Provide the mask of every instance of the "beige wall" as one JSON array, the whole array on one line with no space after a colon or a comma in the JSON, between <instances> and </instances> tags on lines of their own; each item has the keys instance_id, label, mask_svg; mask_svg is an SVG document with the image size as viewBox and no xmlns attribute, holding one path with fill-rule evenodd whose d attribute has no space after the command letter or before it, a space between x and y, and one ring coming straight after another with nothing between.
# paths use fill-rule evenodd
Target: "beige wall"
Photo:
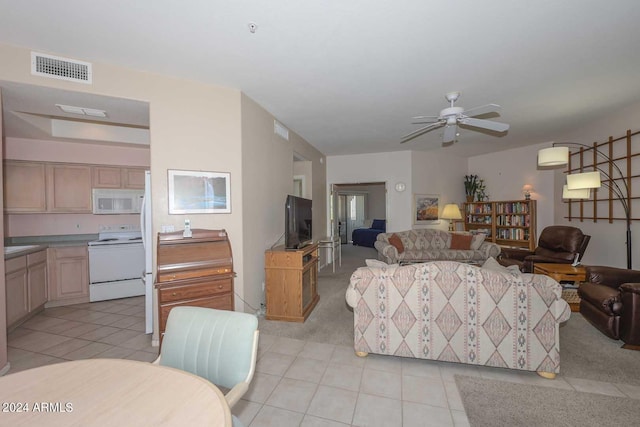
<instances>
[{"instance_id":1,"label":"beige wall","mask_svg":"<svg viewBox=\"0 0 640 427\"><path fill-rule=\"evenodd\" d=\"M313 236L315 240L323 236L326 222L326 195L325 190L326 174L323 155L293 132L289 132L289 142L274 133L274 117L267 111L243 93L241 97L242 125L242 167L245 172L242 196L245 208L243 212L243 232L246 237L243 256L245 264L245 283L243 299L246 303L245 311L257 310L264 301L263 285L264 281L264 251L277 244L283 244L285 199L287 195L292 193L293 177L294 173L293 160L294 151L310 161L311 169L311 194L306 197L313 199Z\"/></svg>"},{"instance_id":2,"label":"beige wall","mask_svg":"<svg viewBox=\"0 0 640 427\"><path fill-rule=\"evenodd\" d=\"M242 217L243 205L242 192L243 182L241 158L241 131L240 108L241 95L239 90L220 87L93 62L93 85L88 85L33 76L29 73L30 50L6 45L0 45L0 55L3 65L0 69L0 80L45 86L74 91L134 99L148 102L150 110L150 167L152 174L152 184L153 234L157 233L162 225L170 224L179 229L183 228L184 219L189 217L193 228L226 229L229 234L234 256L234 268L237 273L235 284L238 293L242 294L244 286L243 240ZM228 214L168 215L167 178L167 169L195 170L227 172L231 173L231 202L232 212Z\"/></svg>"},{"instance_id":3,"label":"beige wall","mask_svg":"<svg viewBox=\"0 0 640 427\"><path fill-rule=\"evenodd\" d=\"M387 231L399 231L411 229L412 177L412 164L411 160L412 152L408 151L397 152L336 156L327 157L327 189L329 193L333 184L363 183L370 182L385 182L388 190L387 195ZM399 182L405 183L407 189L403 192L397 192L394 187Z\"/></svg>"},{"instance_id":4,"label":"beige wall","mask_svg":"<svg viewBox=\"0 0 640 427\"><path fill-rule=\"evenodd\" d=\"M6 294L5 271L4 261L0 265L0 375L6 373L8 367L7 346L7 335L6 312ZM3 118L2 103L2 92L0 88L0 135L1 137L3 127L2 122ZM4 208L4 201L3 186L0 184L0 212L2 212ZM0 227L0 247L4 250L4 230ZM4 149L4 138L0 138L0 149ZM0 177L3 176L3 165L0 161Z\"/></svg>"}]
</instances>

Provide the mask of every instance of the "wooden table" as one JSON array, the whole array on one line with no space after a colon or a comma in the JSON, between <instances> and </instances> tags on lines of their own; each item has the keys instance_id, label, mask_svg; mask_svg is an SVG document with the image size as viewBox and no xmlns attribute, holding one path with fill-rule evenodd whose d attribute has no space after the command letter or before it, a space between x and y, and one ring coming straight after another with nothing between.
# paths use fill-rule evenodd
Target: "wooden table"
<instances>
[{"instance_id":1,"label":"wooden table","mask_svg":"<svg viewBox=\"0 0 640 427\"><path fill-rule=\"evenodd\" d=\"M586 280L586 271L584 267L580 266L575 267L570 264L554 263L534 263L534 274L543 274L548 276L559 282L562 281L569 281L580 282Z\"/></svg>"},{"instance_id":2,"label":"wooden table","mask_svg":"<svg viewBox=\"0 0 640 427\"><path fill-rule=\"evenodd\" d=\"M584 267L579 266L575 267L570 264L538 263L534 263L534 273L547 275L558 282L563 281L581 282L586 280L586 271ZM563 298L568 302L572 312L579 312L580 299L577 293L577 289L563 289Z\"/></svg>"},{"instance_id":3,"label":"wooden table","mask_svg":"<svg viewBox=\"0 0 640 427\"><path fill-rule=\"evenodd\" d=\"M114 359L90 359L49 365L20 372L0 378L0 424L15 426L118 426L232 426L231 413L224 396L218 388L204 379L186 372L171 368L143 362Z\"/></svg>"}]
</instances>

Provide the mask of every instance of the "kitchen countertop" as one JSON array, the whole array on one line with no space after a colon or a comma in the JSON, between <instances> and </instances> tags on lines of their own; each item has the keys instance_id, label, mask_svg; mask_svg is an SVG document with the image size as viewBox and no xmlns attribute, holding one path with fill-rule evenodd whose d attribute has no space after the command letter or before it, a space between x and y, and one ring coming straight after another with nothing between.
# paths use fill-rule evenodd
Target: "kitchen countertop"
<instances>
[{"instance_id":1,"label":"kitchen countertop","mask_svg":"<svg viewBox=\"0 0 640 427\"><path fill-rule=\"evenodd\" d=\"M88 242L98 238L98 234L84 234L80 235L35 236L15 237L5 239L5 248L13 246L28 246L21 250L3 255L5 260L14 258L43 250L49 247L87 246Z\"/></svg>"}]
</instances>

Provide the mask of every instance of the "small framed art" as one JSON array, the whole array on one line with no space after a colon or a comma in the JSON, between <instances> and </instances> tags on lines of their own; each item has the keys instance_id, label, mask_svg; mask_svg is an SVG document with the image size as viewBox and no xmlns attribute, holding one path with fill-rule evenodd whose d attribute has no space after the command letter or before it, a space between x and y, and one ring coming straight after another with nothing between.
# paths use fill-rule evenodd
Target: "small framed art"
<instances>
[{"instance_id":1,"label":"small framed art","mask_svg":"<svg viewBox=\"0 0 640 427\"><path fill-rule=\"evenodd\" d=\"M414 194L413 213L413 224L416 225L435 224L439 224L439 195Z\"/></svg>"}]
</instances>

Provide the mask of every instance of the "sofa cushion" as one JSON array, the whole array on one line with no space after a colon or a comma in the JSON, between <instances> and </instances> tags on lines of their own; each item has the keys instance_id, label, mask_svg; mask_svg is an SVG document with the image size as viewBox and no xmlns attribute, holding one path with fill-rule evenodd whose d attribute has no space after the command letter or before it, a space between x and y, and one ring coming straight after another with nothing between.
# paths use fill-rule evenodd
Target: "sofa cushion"
<instances>
[{"instance_id":1,"label":"sofa cushion","mask_svg":"<svg viewBox=\"0 0 640 427\"><path fill-rule=\"evenodd\" d=\"M390 244L394 246L397 250L399 254L404 252L404 246L399 236L398 237L395 233L390 236L388 240Z\"/></svg>"},{"instance_id":2,"label":"sofa cushion","mask_svg":"<svg viewBox=\"0 0 640 427\"><path fill-rule=\"evenodd\" d=\"M366 259L365 262L366 266L371 267L375 267L382 268L387 267L390 265L382 261L374 259Z\"/></svg>"},{"instance_id":3,"label":"sofa cushion","mask_svg":"<svg viewBox=\"0 0 640 427\"><path fill-rule=\"evenodd\" d=\"M473 235L471 242L470 249L473 250L478 250L484 241L486 237L487 236L483 233Z\"/></svg>"},{"instance_id":4,"label":"sofa cushion","mask_svg":"<svg viewBox=\"0 0 640 427\"><path fill-rule=\"evenodd\" d=\"M455 233L451 235L451 240L450 249L459 250L469 250L473 236L471 235L455 234Z\"/></svg>"},{"instance_id":5,"label":"sofa cushion","mask_svg":"<svg viewBox=\"0 0 640 427\"><path fill-rule=\"evenodd\" d=\"M520 276L520 271L518 267L514 265L514 266L505 267L500 264L495 258L490 257L482 264L481 268L492 271L500 272L504 273L508 273L514 276Z\"/></svg>"}]
</instances>

